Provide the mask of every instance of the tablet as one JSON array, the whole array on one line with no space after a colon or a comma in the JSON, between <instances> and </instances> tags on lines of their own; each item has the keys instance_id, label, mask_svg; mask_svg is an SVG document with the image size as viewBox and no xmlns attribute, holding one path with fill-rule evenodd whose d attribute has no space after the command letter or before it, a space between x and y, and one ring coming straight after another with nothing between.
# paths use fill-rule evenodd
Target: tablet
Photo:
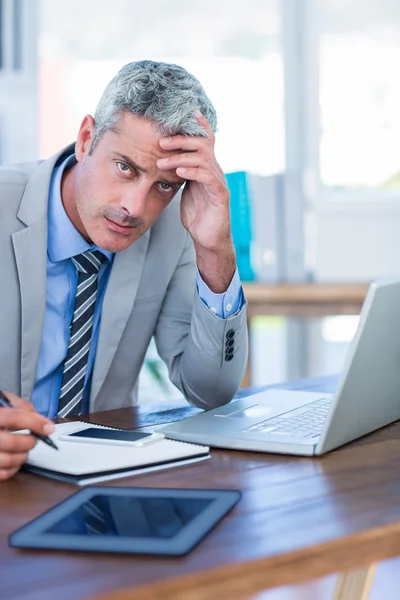
<instances>
[{"instance_id":1,"label":"tablet","mask_svg":"<svg viewBox=\"0 0 400 600\"><path fill-rule=\"evenodd\" d=\"M218 490L143 488L111 488L100 486L92 486L79 491L11 534L8 542L11 547L142 554L167 555L185 555L204 538L204 537L231 508L240 500L241 492L234 490Z\"/></svg>"}]
</instances>

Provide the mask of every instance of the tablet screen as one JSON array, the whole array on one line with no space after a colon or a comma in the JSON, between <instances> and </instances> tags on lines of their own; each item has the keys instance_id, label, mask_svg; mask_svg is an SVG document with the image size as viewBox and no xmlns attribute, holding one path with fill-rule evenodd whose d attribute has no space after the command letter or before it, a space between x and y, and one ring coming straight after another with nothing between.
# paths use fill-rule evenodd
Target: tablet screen
<instances>
[{"instance_id":1,"label":"tablet screen","mask_svg":"<svg viewBox=\"0 0 400 600\"><path fill-rule=\"evenodd\" d=\"M212 499L194 498L154 497L150 496L138 497L122 497L103 494L104 495L95 495L62 519L43 532L49 534L61 534L85 536L101 535L106 536L111 536L157 538L171 538L178 533L207 507L212 503Z\"/></svg>"},{"instance_id":2,"label":"tablet screen","mask_svg":"<svg viewBox=\"0 0 400 600\"><path fill-rule=\"evenodd\" d=\"M190 551L222 518L239 500L241 496L240 492L235 490L211 490L160 488L111 488L99 486L92 486L79 491L10 535L9 544L14 547L145 554L183 555Z\"/></svg>"}]
</instances>

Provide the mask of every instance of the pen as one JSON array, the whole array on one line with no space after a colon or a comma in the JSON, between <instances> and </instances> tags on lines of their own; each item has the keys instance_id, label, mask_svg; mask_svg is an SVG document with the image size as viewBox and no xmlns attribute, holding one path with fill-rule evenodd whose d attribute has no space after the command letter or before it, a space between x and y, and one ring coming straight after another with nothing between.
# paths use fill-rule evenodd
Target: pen
<instances>
[{"instance_id":1,"label":"pen","mask_svg":"<svg viewBox=\"0 0 400 600\"><path fill-rule=\"evenodd\" d=\"M31 432L32 435L39 440L40 440L56 450L58 450L58 447L56 445L49 437L38 434L34 432ZM13 408L15 408L9 401L2 391L0 389L0 407Z\"/></svg>"}]
</instances>

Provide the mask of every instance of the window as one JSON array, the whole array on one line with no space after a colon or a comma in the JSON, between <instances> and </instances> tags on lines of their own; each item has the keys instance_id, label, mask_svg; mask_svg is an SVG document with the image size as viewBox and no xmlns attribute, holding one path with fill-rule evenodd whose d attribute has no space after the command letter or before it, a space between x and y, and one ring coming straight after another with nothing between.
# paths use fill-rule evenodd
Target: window
<instances>
[{"instance_id":1,"label":"window","mask_svg":"<svg viewBox=\"0 0 400 600\"><path fill-rule=\"evenodd\" d=\"M320 108L321 112L320 167L321 181L325 186L340 190L392 189L400 187L400 81L397 74L400 61L400 3L396 0L320 0Z\"/></svg>"},{"instance_id":2,"label":"window","mask_svg":"<svg viewBox=\"0 0 400 600\"><path fill-rule=\"evenodd\" d=\"M200 4L183 0L155 0L145 3L134 0L71 0L67 3L41 0L39 31L40 107L41 122L40 135L40 154L44 158L74 140L82 118L88 111L92 114L105 85L124 63L145 58L181 64L198 77L217 110L219 120L216 153L224 171L245 170L266 174L284 169L284 134L283 71L281 44L281 17L279 0L219 0L203 0Z\"/></svg>"},{"instance_id":3,"label":"window","mask_svg":"<svg viewBox=\"0 0 400 600\"><path fill-rule=\"evenodd\" d=\"M37 62L36 58L37 44L37 4L28 0L0 0L0 164L7 163L21 162L37 158Z\"/></svg>"}]
</instances>

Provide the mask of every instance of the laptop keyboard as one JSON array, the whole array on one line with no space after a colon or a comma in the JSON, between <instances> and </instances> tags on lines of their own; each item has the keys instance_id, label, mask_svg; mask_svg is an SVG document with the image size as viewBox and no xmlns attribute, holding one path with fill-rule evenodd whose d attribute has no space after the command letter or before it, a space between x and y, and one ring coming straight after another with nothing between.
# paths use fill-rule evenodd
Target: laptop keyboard
<instances>
[{"instance_id":1,"label":"laptop keyboard","mask_svg":"<svg viewBox=\"0 0 400 600\"><path fill-rule=\"evenodd\" d=\"M246 432L256 432L271 433L291 436L314 437L320 434L324 426L331 403L331 399L323 398L312 403L301 409L297 409L293 412L297 413L291 416L290 412L255 424L242 430Z\"/></svg>"}]
</instances>

